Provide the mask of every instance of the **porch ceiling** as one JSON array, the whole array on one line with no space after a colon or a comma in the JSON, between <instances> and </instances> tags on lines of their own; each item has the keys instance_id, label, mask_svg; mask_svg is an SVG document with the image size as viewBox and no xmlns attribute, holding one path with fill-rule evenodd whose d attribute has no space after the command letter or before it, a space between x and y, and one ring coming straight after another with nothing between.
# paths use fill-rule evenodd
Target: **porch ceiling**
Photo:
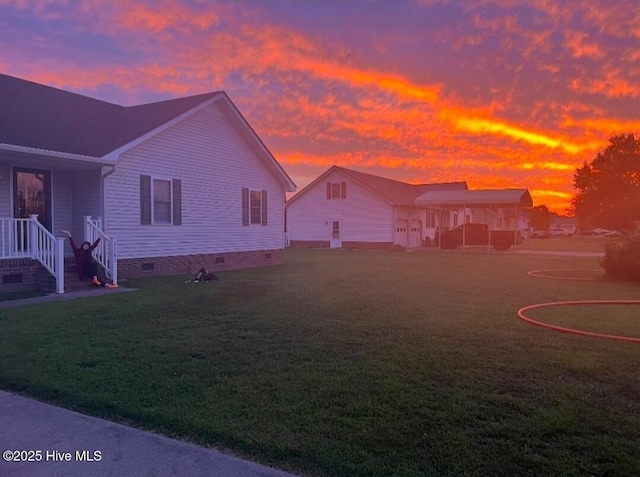
<instances>
[{"instance_id":1,"label":"porch ceiling","mask_svg":"<svg viewBox=\"0 0 640 477\"><path fill-rule=\"evenodd\" d=\"M100 160L99 158L69 157L58 157L54 155L49 155L47 150L41 154L33 152L25 152L0 149L0 164L36 169L78 170L93 170L98 169L104 166L111 166L114 162L107 160Z\"/></svg>"}]
</instances>

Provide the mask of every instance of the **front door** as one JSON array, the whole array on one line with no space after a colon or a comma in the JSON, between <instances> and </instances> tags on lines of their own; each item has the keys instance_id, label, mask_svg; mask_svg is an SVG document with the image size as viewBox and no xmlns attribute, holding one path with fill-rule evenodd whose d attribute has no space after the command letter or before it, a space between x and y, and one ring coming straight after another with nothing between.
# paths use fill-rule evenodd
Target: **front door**
<instances>
[{"instance_id":1,"label":"front door","mask_svg":"<svg viewBox=\"0 0 640 477\"><path fill-rule=\"evenodd\" d=\"M338 221L333 221L332 224L332 234L330 242L330 248L341 248L342 246L342 242L340 230L340 222Z\"/></svg>"},{"instance_id":2,"label":"front door","mask_svg":"<svg viewBox=\"0 0 640 477\"><path fill-rule=\"evenodd\" d=\"M13 176L14 206L14 218L27 218L33 214L37 214L41 224L51 231L51 171L14 168Z\"/></svg>"}]
</instances>

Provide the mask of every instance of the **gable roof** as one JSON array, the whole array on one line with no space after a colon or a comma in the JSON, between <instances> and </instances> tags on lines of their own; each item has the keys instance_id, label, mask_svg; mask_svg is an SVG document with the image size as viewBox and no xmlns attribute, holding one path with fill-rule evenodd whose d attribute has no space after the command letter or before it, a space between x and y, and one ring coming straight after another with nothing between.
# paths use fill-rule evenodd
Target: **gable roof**
<instances>
[{"instance_id":1,"label":"gable roof","mask_svg":"<svg viewBox=\"0 0 640 477\"><path fill-rule=\"evenodd\" d=\"M528 189L486 189L484 190L433 191L429 191L421 195L415 199L415 204L428 206L455 205L507 205L518 204L523 207L532 207L533 203L530 195Z\"/></svg>"},{"instance_id":2,"label":"gable roof","mask_svg":"<svg viewBox=\"0 0 640 477\"><path fill-rule=\"evenodd\" d=\"M211 93L129 107L125 107L6 75L0 73L0 143L94 157L100 157L187 111L219 93Z\"/></svg>"},{"instance_id":3,"label":"gable roof","mask_svg":"<svg viewBox=\"0 0 640 477\"><path fill-rule=\"evenodd\" d=\"M411 184L370 174L357 171L334 165L288 201L288 205L294 201L308 190L318 183L322 182L326 176L335 171L339 172L386 200L393 205L400 205L415 206L415 198L428 191L455 190L466 190L468 187L466 182L433 183L431 184Z\"/></svg>"},{"instance_id":4,"label":"gable roof","mask_svg":"<svg viewBox=\"0 0 640 477\"><path fill-rule=\"evenodd\" d=\"M225 93L220 91L128 107L118 105L6 75L0 74L0 144L10 148L25 148L78 156L77 159L105 158L114 163L121 152L190 114L217 101L224 103L231 118L239 128L244 139L248 141L267 166L286 187L287 191L295 191L295 185Z\"/></svg>"}]
</instances>

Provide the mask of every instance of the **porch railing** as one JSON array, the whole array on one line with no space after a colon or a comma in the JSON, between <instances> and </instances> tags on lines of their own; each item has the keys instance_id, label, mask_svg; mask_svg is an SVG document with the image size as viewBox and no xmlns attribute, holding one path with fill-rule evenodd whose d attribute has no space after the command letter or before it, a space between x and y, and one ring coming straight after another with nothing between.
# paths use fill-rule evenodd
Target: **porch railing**
<instances>
[{"instance_id":1,"label":"porch railing","mask_svg":"<svg viewBox=\"0 0 640 477\"><path fill-rule=\"evenodd\" d=\"M54 237L38 220L35 214L26 219L0 219L0 258L30 258L38 261L56 278L56 293L64 293L64 239Z\"/></svg>"},{"instance_id":2,"label":"porch railing","mask_svg":"<svg viewBox=\"0 0 640 477\"><path fill-rule=\"evenodd\" d=\"M24 219L4 218L0 220L0 258L31 258L31 250L29 244L29 225L30 219Z\"/></svg>"},{"instance_id":3,"label":"porch railing","mask_svg":"<svg viewBox=\"0 0 640 477\"><path fill-rule=\"evenodd\" d=\"M91 216L84 216L84 240L92 244L99 239L101 240L93 251L93 256L103 267L108 278L115 284L117 284L117 244L115 239L106 235L102 229L102 223L101 218L94 218Z\"/></svg>"}]
</instances>

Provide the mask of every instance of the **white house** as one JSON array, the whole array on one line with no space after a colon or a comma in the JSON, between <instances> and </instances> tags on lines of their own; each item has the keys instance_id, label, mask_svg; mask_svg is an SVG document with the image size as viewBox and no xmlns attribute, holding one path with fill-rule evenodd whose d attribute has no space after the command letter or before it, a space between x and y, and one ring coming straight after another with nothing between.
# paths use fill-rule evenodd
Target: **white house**
<instances>
[{"instance_id":1,"label":"white house","mask_svg":"<svg viewBox=\"0 0 640 477\"><path fill-rule=\"evenodd\" d=\"M516 218L524 215L520 212L533 206L527 189L468 190L466 182L427 184L409 184L336 166L333 166L288 201L286 208L288 236L292 247L331 247L388 249L396 245L412 248L422 246L425 242L435 240L438 229L445 230L465 223L478 222L487 223L492 230L523 230L529 226Z\"/></svg>"},{"instance_id":2,"label":"white house","mask_svg":"<svg viewBox=\"0 0 640 477\"><path fill-rule=\"evenodd\" d=\"M439 218L435 212L416 206L414 199L428 191L467 190L467 182L459 182L435 184L409 184L336 166L333 166L287 202L287 228L291 247L332 247L390 249L394 244L410 247L421 246L425 237L434 237Z\"/></svg>"},{"instance_id":3,"label":"white house","mask_svg":"<svg viewBox=\"0 0 640 477\"><path fill-rule=\"evenodd\" d=\"M202 266L217 270L276 264L283 262L285 193L294 191L296 186L224 92L217 92L130 107L121 106L0 74L0 248L0 292L37 286L37 269L43 267L57 279L56 291L64 291L63 261L72 251L61 238L61 230L70 229L78 242L103 239L95 254L112 278L194 272Z\"/></svg>"}]
</instances>

